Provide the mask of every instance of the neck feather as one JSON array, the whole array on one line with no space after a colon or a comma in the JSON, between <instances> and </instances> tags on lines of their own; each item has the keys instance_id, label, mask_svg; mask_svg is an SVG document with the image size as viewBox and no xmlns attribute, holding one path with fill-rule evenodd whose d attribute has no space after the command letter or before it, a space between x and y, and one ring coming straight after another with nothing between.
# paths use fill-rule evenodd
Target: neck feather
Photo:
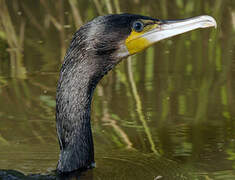
<instances>
[{"instance_id":1,"label":"neck feather","mask_svg":"<svg viewBox=\"0 0 235 180\"><path fill-rule=\"evenodd\" d=\"M97 83L102 78L98 76L94 76L92 69L89 65L89 61L79 62L75 59L66 59L62 67L60 77L58 84L56 99L56 121L58 138L61 152L58 164L57 169L62 172L68 172L82 168L89 168L94 162L94 152L92 134L91 126L90 121L90 111L91 103L93 92Z\"/></svg>"},{"instance_id":2,"label":"neck feather","mask_svg":"<svg viewBox=\"0 0 235 180\"><path fill-rule=\"evenodd\" d=\"M91 25L89 23L84 26L75 34L65 57L65 59L61 69L56 96L56 122L58 138L61 151L57 169L62 172L68 172L82 168L88 168L94 163L94 152L92 134L90 122L90 109L93 92L97 84L101 78L119 62L111 57L111 55L117 48L113 46L103 46L103 42L95 43L86 35Z\"/></svg>"}]
</instances>

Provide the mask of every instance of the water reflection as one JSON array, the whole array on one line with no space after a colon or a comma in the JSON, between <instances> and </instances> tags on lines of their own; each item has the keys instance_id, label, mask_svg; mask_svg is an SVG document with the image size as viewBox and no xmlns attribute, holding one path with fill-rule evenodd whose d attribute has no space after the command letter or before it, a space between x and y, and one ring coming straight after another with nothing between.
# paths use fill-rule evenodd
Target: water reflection
<instances>
[{"instance_id":1,"label":"water reflection","mask_svg":"<svg viewBox=\"0 0 235 180\"><path fill-rule=\"evenodd\" d=\"M235 84L233 79L235 71L234 20L235 4L231 0L219 1L170 1L162 0L158 3L151 1L131 1L111 0L103 1L95 0L88 3L82 0L76 1L71 0L55 2L51 1L1 1L0 2L0 118L0 168L16 170L26 173L47 173L54 169L56 165L59 151L55 129L54 113L55 103L55 90L59 67L70 38L77 28L90 19L101 14L120 12L140 13L160 18L181 18L204 14L210 14L218 20L218 30L206 30L193 32L161 42L144 52L118 65L113 72L109 73L97 87L92 108L92 118L96 155L97 167L78 176L82 179L152 179L158 177L173 179L234 179L235 157L235 114L234 107L235 103L234 92Z\"/></svg>"}]
</instances>

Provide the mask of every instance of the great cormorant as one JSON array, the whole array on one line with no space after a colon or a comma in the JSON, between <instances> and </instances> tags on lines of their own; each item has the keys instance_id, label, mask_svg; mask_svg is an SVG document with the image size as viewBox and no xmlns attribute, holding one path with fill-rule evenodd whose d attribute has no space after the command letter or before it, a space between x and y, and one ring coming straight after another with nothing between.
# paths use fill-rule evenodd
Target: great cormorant
<instances>
[{"instance_id":1,"label":"great cormorant","mask_svg":"<svg viewBox=\"0 0 235 180\"><path fill-rule=\"evenodd\" d=\"M101 16L96 18L84 25L75 33L65 56L63 64L61 68L56 95L56 124L59 143L61 151L57 167L57 170L62 173L92 167L94 164L94 151L92 133L90 121L91 103L93 93L96 86L103 76L124 58L131 55L139 52L145 49L154 43L172 36L199 28L205 28L217 25L213 17L207 16L201 16L180 20L161 20L139 15L127 14L115 14L111 15Z\"/></svg>"}]
</instances>

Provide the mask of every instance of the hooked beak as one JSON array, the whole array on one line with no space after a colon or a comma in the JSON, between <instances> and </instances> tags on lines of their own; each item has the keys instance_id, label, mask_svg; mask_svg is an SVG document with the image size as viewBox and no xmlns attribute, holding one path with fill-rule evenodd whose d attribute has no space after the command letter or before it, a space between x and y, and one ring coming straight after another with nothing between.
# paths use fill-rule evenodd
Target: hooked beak
<instances>
[{"instance_id":1,"label":"hooked beak","mask_svg":"<svg viewBox=\"0 0 235 180\"><path fill-rule=\"evenodd\" d=\"M167 38L180 34L190 31L200 28L217 27L217 26L216 22L214 18L210 16L204 15L205 16L200 16L186 19L180 20L164 20L160 21L160 24L154 29L142 35L143 38L145 38L151 42L154 43Z\"/></svg>"},{"instance_id":2,"label":"hooked beak","mask_svg":"<svg viewBox=\"0 0 235 180\"><path fill-rule=\"evenodd\" d=\"M152 25L148 26L148 29L143 31L143 32L138 33L136 32L132 32L125 42L127 49L130 55L137 53L145 49L155 43L161 40L180 34L200 28L216 27L217 25L215 20L212 16L202 15L204 16L200 16L186 19L178 20L158 20L154 23Z\"/></svg>"}]
</instances>

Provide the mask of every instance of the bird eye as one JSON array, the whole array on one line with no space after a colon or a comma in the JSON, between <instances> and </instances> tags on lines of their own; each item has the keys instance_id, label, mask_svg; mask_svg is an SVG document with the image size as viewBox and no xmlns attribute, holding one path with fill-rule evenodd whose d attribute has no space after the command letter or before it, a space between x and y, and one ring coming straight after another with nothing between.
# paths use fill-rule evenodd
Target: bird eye
<instances>
[{"instance_id":1,"label":"bird eye","mask_svg":"<svg viewBox=\"0 0 235 180\"><path fill-rule=\"evenodd\" d=\"M137 32L141 32L143 30L144 26L144 24L140 21L135 21L133 24L132 28Z\"/></svg>"}]
</instances>

